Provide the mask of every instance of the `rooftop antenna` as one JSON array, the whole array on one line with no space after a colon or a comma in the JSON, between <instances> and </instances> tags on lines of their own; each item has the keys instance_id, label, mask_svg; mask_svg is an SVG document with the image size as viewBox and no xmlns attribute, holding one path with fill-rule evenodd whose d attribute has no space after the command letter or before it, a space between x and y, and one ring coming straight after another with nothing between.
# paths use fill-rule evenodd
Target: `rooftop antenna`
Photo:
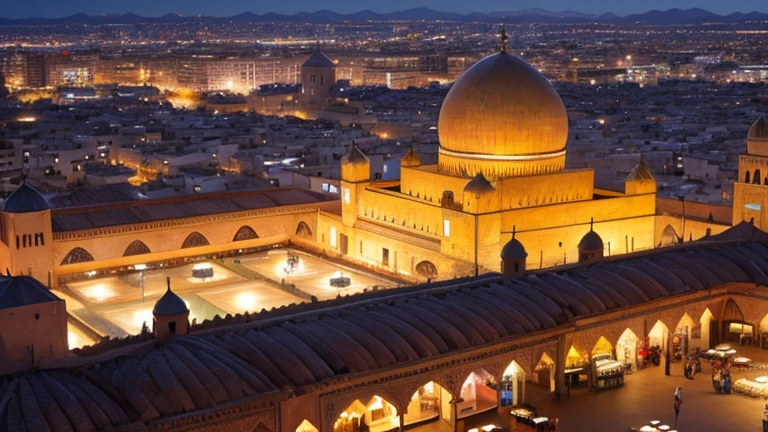
<instances>
[{"instance_id":1,"label":"rooftop antenna","mask_svg":"<svg viewBox=\"0 0 768 432\"><path fill-rule=\"evenodd\" d=\"M501 43L500 49L501 53L506 53L507 47L508 37L505 26L505 23L502 23L502 27L500 35Z\"/></svg>"}]
</instances>

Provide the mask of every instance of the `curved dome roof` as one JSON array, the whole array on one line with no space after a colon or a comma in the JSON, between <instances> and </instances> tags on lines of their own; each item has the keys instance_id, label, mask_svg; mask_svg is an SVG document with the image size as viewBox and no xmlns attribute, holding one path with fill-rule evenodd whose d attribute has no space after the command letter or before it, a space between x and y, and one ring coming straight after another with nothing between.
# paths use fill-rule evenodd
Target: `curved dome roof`
<instances>
[{"instance_id":1,"label":"curved dome roof","mask_svg":"<svg viewBox=\"0 0 768 432\"><path fill-rule=\"evenodd\" d=\"M11 276L9 277L0 277L0 310L10 308L55 301L60 301L60 299L48 290L49 289L32 277L28 276Z\"/></svg>"},{"instance_id":2,"label":"curved dome roof","mask_svg":"<svg viewBox=\"0 0 768 432\"><path fill-rule=\"evenodd\" d=\"M520 241L513 237L510 241L506 243L501 252L501 259L525 259L528 255L524 247Z\"/></svg>"},{"instance_id":3,"label":"curved dome roof","mask_svg":"<svg viewBox=\"0 0 768 432\"><path fill-rule=\"evenodd\" d=\"M602 239L597 233L591 230L584 235L579 243L578 248L581 251L601 251L604 249L604 245Z\"/></svg>"},{"instance_id":4,"label":"curved dome roof","mask_svg":"<svg viewBox=\"0 0 768 432\"><path fill-rule=\"evenodd\" d=\"M34 212L48 210L50 208L45 198L35 189L25 182L24 182L6 199L3 205L3 211L11 213L21 213Z\"/></svg>"},{"instance_id":5,"label":"curved dome roof","mask_svg":"<svg viewBox=\"0 0 768 432\"><path fill-rule=\"evenodd\" d=\"M463 190L464 193L472 193L481 194L493 192L496 190L491 183L485 177L482 173L478 173L472 180L467 183Z\"/></svg>"},{"instance_id":6,"label":"curved dome roof","mask_svg":"<svg viewBox=\"0 0 768 432\"><path fill-rule=\"evenodd\" d=\"M517 156L550 154L565 151L568 132L568 119L565 107L560 97L547 78L522 59L502 51L484 58L472 66L455 82L444 101L439 116L438 133L441 147L452 152L488 155Z\"/></svg>"},{"instance_id":7,"label":"curved dome roof","mask_svg":"<svg viewBox=\"0 0 768 432\"><path fill-rule=\"evenodd\" d=\"M189 309L184 301L169 288L169 287L164 295L158 300L153 309L153 315L158 316L180 315L188 313Z\"/></svg>"}]
</instances>

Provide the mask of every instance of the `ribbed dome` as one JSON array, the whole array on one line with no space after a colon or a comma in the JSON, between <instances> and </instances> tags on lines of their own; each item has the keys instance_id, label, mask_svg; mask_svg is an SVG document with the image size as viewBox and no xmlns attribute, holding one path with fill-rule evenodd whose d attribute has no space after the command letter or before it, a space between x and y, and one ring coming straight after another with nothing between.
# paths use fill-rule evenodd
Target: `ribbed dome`
<instances>
[{"instance_id":1,"label":"ribbed dome","mask_svg":"<svg viewBox=\"0 0 768 432\"><path fill-rule=\"evenodd\" d=\"M177 295L169 287L164 295L158 300L153 309L153 315L158 316L165 316L187 314L189 310L185 302Z\"/></svg>"},{"instance_id":2,"label":"ribbed dome","mask_svg":"<svg viewBox=\"0 0 768 432\"><path fill-rule=\"evenodd\" d=\"M35 189L24 182L7 198L3 205L3 211L10 213L23 213L49 210L49 205L43 196Z\"/></svg>"},{"instance_id":3,"label":"ribbed dome","mask_svg":"<svg viewBox=\"0 0 768 432\"><path fill-rule=\"evenodd\" d=\"M490 177L558 171L563 169L568 131L568 116L563 102L549 81L533 67L518 57L502 52L484 58L467 70L454 84L445 99L440 112L438 130L442 156L457 158L466 157L479 164L488 159L508 163L516 163L515 167L500 167L498 175L483 169ZM444 166L450 171L465 170L473 177L472 167L452 167ZM495 156L490 158L477 157L478 155Z\"/></svg>"}]
</instances>

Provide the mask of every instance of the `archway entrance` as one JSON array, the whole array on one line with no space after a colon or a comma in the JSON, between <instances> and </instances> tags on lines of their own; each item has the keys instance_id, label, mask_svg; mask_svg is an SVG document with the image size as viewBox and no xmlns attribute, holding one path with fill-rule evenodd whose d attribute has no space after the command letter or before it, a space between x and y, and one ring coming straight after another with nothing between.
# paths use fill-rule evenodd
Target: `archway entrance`
<instances>
[{"instance_id":1,"label":"archway entrance","mask_svg":"<svg viewBox=\"0 0 768 432\"><path fill-rule=\"evenodd\" d=\"M616 344L616 357L619 362L625 365L630 365L629 369L630 371L637 368L641 360L638 359L638 339L635 333L628 328L621 335Z\"/></svg>"},{"instance_id":2,"label":"archway entrance","mask_svg":"<svg viewBox=\"0 0 768 432\"><path fill-rule=\"evenodd\" d=\"M672 360L677 361L682 360L687 355L690 350L691 334L694 323L692 318L691 318L686 312L678 323L672 338Z\"/></svg>"},{"instance_id":3,"label":"archway entrance","mask_svg":"<svg viewBox=\"0 0 768 432\"><path fill-rule=\"evenodd\" d=\"M308 420L304 419L300 425L297 428L295 432L319 432L317 428L308 421Z\"/></svg>"},{"instance_id":4,"label":"archway entrance","mask_svg":"<svg viewBox=\"0 0 768 432\"><path fill-rule=\"evenodd\" d=\"M586 352L579 351L573 344L566 355L565 362L565 370L566 386L570 395L570 388L577 387L588 384L589 380L589 358Z\"/></svg>"},{"instance_id":5,"label":"archway entrance","mask_svg":"<svg viewBox=\"0 0 768 432\"><path fill-rule=\"evenodd\" d=\"M555 392L555 362L547 353L543 353L539 361L534 368L536 383L552 392Z\"/></svg>"},{"instance_id":6,"label":"archway entrance","mask_svg":"<svg viewBox=\"0 0 768 432\"><path fill-rule=\"evenodd\" d=\"M400 424L400 420L396 408L380 396L374 396L364 403L359 398L351 403L339 417L334 425L333 432L348 432L366 430L372 432L384 432L399 428Z\"/></svg>"},{"instance_id":7,"label":"archway entrance","mask_svg":"<svg viewBox=\"0 0 768 432\"><path fill-rule=\"evenodd\" d=\"M433 381L430 381L415 392L412 397L403 416L405 426L428 422L442 420L450 424L452 412L450 402L452 398L449 392Z\"/></svg>"},{"instance_id":8,"label":"archway entrance","mask_svg":"<svg viewBox=\"0 0 768 432\"><path fill-rule=\"evenodd\" d=\"M493 409L497 406L497 383L495 377L483 369L477 369L469 374L461 388L460 397L463 401L458 403L456 408L458 420L475 414Z\"/></svg>"},{"instance_id":9,"label":"archway entrance","mask_svg":"<svg viewBox=\"0 0 768 432\"><path fill-rule=\"evenodd\" d=\"M753 325L745 321L743 314L739 307L734 300L729 298L726 301L723 308L722 317L723 326L722 330L723 342L736 342L740 344L749 344L753 341L754 330Z\"/></svg>"},{"instance_id":10,"label":"archway entrance","mask_svg":"<svg viewBox=\"0 0 768 432\"><path fill-rule=\"evenodd\" d=\"M524 398L525 372L516 361L512 361L507 367L503 373L499 398L499 402L501 406L513 406L522 403Z\"/></svg>"},{"instance_id":11,"label":"archway entrance","mask_svg":"<svg viewBox=\"0 0 768 432\"><path fill-rule=\"evenodd\" d=\"M648 343L649 347L653 347L657 346L660 347L662 353L665 353L668 343L668 338L669 330L667 326L662 321L658 320L651 329L648 335Z\"/></svg>"}]
</instances>

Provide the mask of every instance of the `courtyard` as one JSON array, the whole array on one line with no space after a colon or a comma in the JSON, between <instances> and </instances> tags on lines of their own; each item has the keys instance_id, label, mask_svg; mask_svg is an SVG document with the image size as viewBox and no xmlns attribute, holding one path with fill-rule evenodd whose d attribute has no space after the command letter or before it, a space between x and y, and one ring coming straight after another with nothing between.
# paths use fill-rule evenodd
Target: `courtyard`
<instances>
[{"instance_id":1,"label":"courtyard","mask_svg":"<svg viewBox=\"0 0 768 432\"><path fill-rule=\"evenodd\" d=\"M167 288L166 278L170 278L171 287L187 304L190 310L190 320L199 322L219 316L247 312L257 312L309 300L313 296L322 301L345 295L358 293L368 289L390 288L397 285L395 281L328 261L321 258L291 249L274 249L231 258L203 261L171 268L158 268L72 282L60 287L56 294L67 301L68 312L93 332L84 332L81 327L70 325L70 348L86 345L94 342L93 333L104 336L121 337L139 333L143 325L152 326L152 310L156 301L164 294ZM340 276L349 277L349 285L342 288L331 286L330 279ZM213 275L209 277L193 277L193 268L211 267ZM297 264L290 269L288 263L289 255L298 257ZM288 285L294 285L296 289L284 289Z\"/></svg>"}]
</instances>

